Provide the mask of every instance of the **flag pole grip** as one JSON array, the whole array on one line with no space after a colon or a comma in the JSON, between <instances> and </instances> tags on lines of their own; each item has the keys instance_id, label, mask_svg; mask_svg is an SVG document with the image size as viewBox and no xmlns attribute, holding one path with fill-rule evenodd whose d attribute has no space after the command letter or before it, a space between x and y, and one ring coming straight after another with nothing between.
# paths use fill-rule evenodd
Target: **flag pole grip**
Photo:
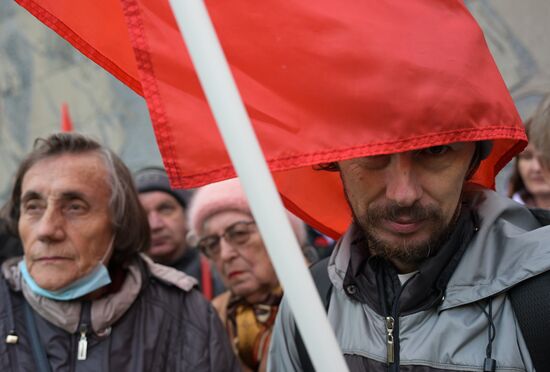
<instances>
[{"instance_id":1,"label":"flag pole grip","mask_svg":"<svg viewBox=\"0 0 550 372\"><path fill-rule=\"evenodd\" d=\"M318 372L348 371L346 364L329 323L324 309L287 216L232 75L203 0L170 0L172 9L209 104L231 159L249 202L254 217L285 293L286 297L314 366Z\"/></svg>"}]
</instances>

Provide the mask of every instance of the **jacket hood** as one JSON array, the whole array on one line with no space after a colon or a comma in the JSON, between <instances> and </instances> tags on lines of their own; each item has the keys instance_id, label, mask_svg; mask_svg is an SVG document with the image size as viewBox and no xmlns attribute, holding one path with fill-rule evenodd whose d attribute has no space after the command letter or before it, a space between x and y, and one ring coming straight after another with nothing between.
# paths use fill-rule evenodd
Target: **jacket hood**
<instances>
[{"instance_id":1,"label":"jacket hood","mask_svg":"<svg viewBox=\"0 0 550 372\"><path fill-rule=\"evenodd\" d=\"M515 285L550 269L550 247L547 243L550 237L550 212L538 209L529 209L491 190L481 189L476 191L478 203L476 209L480 222L479 231L474 235L447 285L444 299L440 306L441 310L475 302L507 290ZM329 261L328 272L333 285L337 288L342 288L350 260L350 244L356 233L357 226L352 225L338 243Z\"/></svg>"},{"instance_id":2,"label":"jacket hood","mask_svg":"<svg viewBox=\"0 0 550 372\"><path fill-rule=\"evenodd\" d=\"M478 211L481 222L480 229L474 237L449 282L446 291L446 297L440 309L444 309L472 302L495 295L508 289L525 280L550 270L550 246L548 242L550 238L550 212L540 209L530 209L509 199L486 189L483 193L484 199L479 206Z\"/></svg>"}]
</instances>

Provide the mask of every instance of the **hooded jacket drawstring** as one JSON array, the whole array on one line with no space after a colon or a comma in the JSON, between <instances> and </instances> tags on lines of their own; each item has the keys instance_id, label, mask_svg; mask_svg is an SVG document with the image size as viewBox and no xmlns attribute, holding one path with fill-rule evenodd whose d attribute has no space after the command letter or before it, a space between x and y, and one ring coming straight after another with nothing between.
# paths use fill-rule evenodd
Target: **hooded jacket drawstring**
<instances>
[{"instance_id":1,"label":"hooded jacket drawstring","mask_svg":"<svg viewBox=\"0 0 550 372\"><path fill-rule=\"evenodd\" d=\"M492 344L495 338L496 334L496 328L493 321L492 308L492 298L487 299L488 307L487 311L482 305L478 303L478 305L481 309L487 318L489 322L488 333L488 343L486 349L486 357L484 361L483 370L485 372L494 372L496 369L496 360L492 358Z\"/></svg>"}]
</instances>

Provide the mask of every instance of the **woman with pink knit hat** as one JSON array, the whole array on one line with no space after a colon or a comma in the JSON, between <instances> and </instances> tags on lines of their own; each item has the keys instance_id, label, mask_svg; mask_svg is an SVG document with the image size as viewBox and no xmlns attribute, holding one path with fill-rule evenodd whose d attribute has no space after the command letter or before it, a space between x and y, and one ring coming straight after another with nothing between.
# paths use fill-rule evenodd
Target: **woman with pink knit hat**
<instances>
[{"instance_id":1,"label":"woman with pink knit hat","mask_svg":"<svg viewBox=\"0 0 550 372\"><path fill-rule=\"evenodd\" d=\"M240 360L244 371L265 371L271 333L282 295L282 289L252 215L246 198L238 180L234 179L205 186L195 192L189 209L190 235L190 242L196 244L207 257L215 264L223 279L228 291L211 301L225 325L234 349ZM305 246L306 235L304 223L293 215L288 213L291 224L301 246Z\"/></svg>"}]
</instances>

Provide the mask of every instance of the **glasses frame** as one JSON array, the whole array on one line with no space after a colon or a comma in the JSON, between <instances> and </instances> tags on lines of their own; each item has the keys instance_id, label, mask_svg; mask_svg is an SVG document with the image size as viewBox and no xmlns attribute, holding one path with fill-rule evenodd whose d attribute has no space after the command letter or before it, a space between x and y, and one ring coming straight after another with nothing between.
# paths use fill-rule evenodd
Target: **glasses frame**
<instances>
[{"instance_id":1,"label":"glasses frame","mask_svg":"<svg viewBox=\"0 0 550 372\"><path fill-rule=\"evenodd\" d=\"M256 225L255 221L238 221L225 228L222 234L212 234L199 239L196 245L206 257L213 260L219 257L221 252L220 243L223 238L226 242L238 251L240 247L244 246L250 239L251 235L255 232L257 232L257 229L251 230L248 226ZM248 229L247 231L248 235L245 241L241 243L237 243L232 239L228 236L237 225L245 225ZM216 242L212 244L215 247L217 247L217 252L213 253L212 252L213 249L211 249L200 243L212 238L216 238Z\"/></svg>"}]
</instances>

